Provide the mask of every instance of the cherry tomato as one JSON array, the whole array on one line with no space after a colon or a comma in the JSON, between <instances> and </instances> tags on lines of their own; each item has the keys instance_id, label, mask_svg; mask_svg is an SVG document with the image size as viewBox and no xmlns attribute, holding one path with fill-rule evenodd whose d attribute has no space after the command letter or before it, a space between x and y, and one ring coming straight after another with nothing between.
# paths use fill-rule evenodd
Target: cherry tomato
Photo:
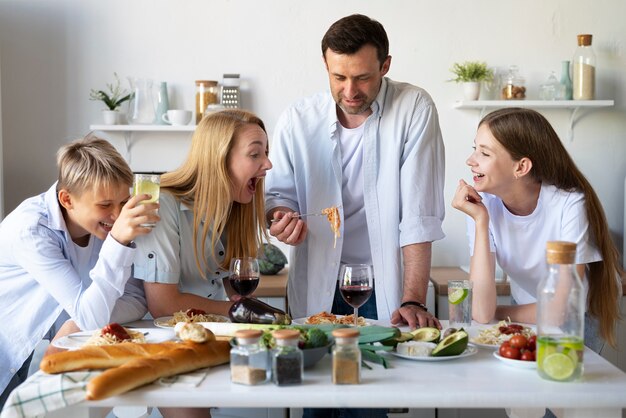
<instances>
[{"instance_id":1,"label":"cherry tomato","mask_svg":"<svg viewBox=\"0 0 626 418\"><path fill-rule=\"evenodd\" d=\"M501 356L506 358L519 360L521 356L520 349L510 346L501 346L499 353Z\"/></svg>"},{"instance_id":2,"label":"cherry tomato","mask_svg":"<svg viewBox=\"0 0 626 418\"><path fill-rule=\"evenodd\" d=\"M518 324L511 324L507 327L511 330L517 333L521 332L523 330L523 326Z\"/></svg>"},{"instance_id":3,"label":"cherry tomato","mask_svg":"<svg viewBox=\"0 0 626 418\"><path fill-rule=\"evenodd\" d=\"M511 347L513 347L519 349L523 349L527 347L527 339L524 335L520 334L514 334L509 340Z\"/></svg>"},{"instance_id":4,"label":"cherry tomato","mask_svg":"<svg viewBox=\"0 0 626 418\"><path fill-rule=\"evenodd\" d=\"M521 353L521 355L520 360L525 361L535 361L535 352L530 350L526 350Z\"/></svg>"},{"instance_id":5,"label":"cherry tomato","mask_svg":"<svg viewBox=\"0 0 626 418\"><path fill-rule=\"evenodd\" d=\"M536 339L537 339L536 335L532 335L532 336L528 338L527 344L527 348L532 351L535 351L536 349Z\"/></svg>"}]
</instances>

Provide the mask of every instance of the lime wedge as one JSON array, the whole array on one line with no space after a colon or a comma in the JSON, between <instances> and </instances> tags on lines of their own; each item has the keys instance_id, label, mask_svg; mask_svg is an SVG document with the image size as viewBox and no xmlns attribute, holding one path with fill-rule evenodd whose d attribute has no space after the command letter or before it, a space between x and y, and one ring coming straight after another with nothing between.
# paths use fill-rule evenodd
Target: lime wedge
<instances>
[{"instance_id":1,"label":"lime wedge","mask_svg":"<svg viewBox=\"0 0 626 418\"><path fill-rule=\"evenodd\" d=\"M459 288L454 290L448 294L448 299L449 303L456 305L461 303L467 297L469 293L468 289L465 289Z\"/></svg>"},{"instance_id":2,"label":"lime wedge","mask_svg":"<svg viewBox=\"0 0 626 418\"><path fill-rule=\"evenodd\" d=\"M565 380L572 376L577 365L569 355L561 353L554 353L549 355L543 360L542 367L543 371L551 378L555 380Z\"/></svg>"}]
</instances>

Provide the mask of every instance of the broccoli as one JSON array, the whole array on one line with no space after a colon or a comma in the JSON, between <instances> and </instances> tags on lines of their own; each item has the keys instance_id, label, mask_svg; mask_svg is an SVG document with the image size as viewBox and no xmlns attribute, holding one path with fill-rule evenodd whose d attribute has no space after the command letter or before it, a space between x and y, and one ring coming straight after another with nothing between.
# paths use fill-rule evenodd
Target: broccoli
<instances>
[{"instance_id":1,"label":"broccoli","mask_svg":"<svg viewBox=\"0 0 626 418\"><path fill-rule=\"evenodd\" d=\"M304 348L313 348L326 346L328 343L328 338L325 332L317 328L310 328L306 331L305 338L305 343Z\"/></svg>"}]
</instances>

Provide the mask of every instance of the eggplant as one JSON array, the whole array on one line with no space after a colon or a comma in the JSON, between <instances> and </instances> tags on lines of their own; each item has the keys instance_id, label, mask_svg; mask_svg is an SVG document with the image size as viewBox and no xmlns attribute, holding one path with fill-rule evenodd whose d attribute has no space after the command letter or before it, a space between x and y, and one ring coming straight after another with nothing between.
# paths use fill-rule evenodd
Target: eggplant
<instances>
[{"instance_id":1,"label":"eggplant","mask_svg":"<svg viewBox=\"0 0 626 418\"><path fill-rule=\"evenodd\" d=\"M286 325L291 324L291 317L283 311L265 303L255 298L242 297L232 305L229 311L229 316L232 322L237 323L267 324Z\"/></svg>"}]
</instances>

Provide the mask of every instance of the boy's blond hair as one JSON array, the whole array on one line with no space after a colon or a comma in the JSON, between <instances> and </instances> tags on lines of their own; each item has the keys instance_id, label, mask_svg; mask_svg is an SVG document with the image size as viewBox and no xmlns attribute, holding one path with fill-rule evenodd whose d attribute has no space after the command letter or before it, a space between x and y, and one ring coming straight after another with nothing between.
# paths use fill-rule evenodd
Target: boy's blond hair
<instances>
[{"instance_id":1,"label":"boy's blond hair","mask_svg":"<svg viewBox=\"0 0 626 418\"><path fill-rule=\"evenodd\" d=\"M88 190L95 190L103 187L108 188L126 184L131 188L133 181L133 173L124 159L114 147L107 141L92 135L69 143L60 148L57 153L58 179L57 191L63 189L77 196Z\"/></svg>"}]
</instances>

